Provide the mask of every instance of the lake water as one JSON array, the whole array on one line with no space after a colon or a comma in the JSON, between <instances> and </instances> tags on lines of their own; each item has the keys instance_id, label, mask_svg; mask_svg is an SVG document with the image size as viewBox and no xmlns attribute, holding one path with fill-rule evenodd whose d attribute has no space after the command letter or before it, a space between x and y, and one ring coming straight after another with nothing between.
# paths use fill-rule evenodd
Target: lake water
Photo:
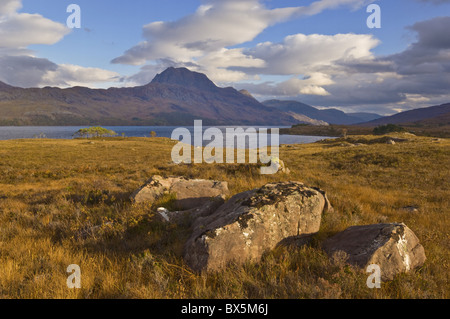
<instances>
[{"instance_id":1,"label":"lake water","mask_svg":"<svg viewBox=\"0 0 450 319\"><path fill-rule=\"evenodd\" d=\"M29 126L25 127L0 127L0 140L25 139L30 139L42 137L52 139L72 139L74 134L80 129L86 127L76 126L46 127L36 127ZM112 130L120 136L123 134L128 137L149 137L151 131L156 132L158 137L164 137L171 138L173 131L179 126L110 126L112 127L105 126L105 128ZM313 143L320 140L328 138L329 137L290 135L280 135L280 144L300 144ZM225 135L226 129L233 126L224 126L222 127L218 127ZM194 126L190 127L186 127L194 137ZM204 131L210 127L204 126L202 131ZM270 145L270 138L268 138L268 143L266 144ZM204 145L210 143L207 140ZM265 127L269 129L275 127ZM248 127L241 127L245 129Z\"/></svg>"}]
</instances>

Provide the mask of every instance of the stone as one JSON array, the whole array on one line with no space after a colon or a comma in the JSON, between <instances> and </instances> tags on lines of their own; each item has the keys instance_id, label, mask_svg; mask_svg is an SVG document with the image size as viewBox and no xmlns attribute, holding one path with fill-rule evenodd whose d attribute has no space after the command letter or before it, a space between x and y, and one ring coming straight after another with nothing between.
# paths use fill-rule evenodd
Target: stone
<instances>
[{"instance_id":1,"label":"stone","mask_svg":"<svg viewBox=\"0 0 450 319\"><path fill-rule=\"evenodd\" d=\"M197 218L193 226L193 233L185 244L183 256L185 261L193 270L198 271L220 270L230 262L241 263L248 261L259 261L264 253L271 250L281 243L285 242L290 239L300 239L304 240L305 236L310 236L318 232L320 227L322 214L326 205L326 201L323 194L298 182L285 182L281 183L268 184L259 189L252 190L235 195L212 214L208 216Z\"/></svg>"},{"instance_id":2,"label":"stone","mask_svg":"<svg viewBox=\"0 0 450 319\"><path fill-rule=\"evenodd\" d=\"M290 169L286 167L284 161L277 157L275 157L260 155L262 156L261 159L265 161L263 162L268 162L269 166L273 166L277 168L277 172L275 173L282 173L288 175L291 173Z\"/></svg>"},{"instance_id":3,"label":"stone","mask_svg":"<svg viewBox=\"0 0 450 319\"><path fill-rule=\"evenodd\" d=\"M162 221L167 223L176 224L184 226L191 226L197 219L202 218L209 216L213 213L225 202L223 198L219 197L216 197L198 207L187 210L181 211L170 211L162 207L157 209L157 216L160 216Z\"/></svg>"},{"instance_id":4,"label":"stone","mask_svg":"<svg viewBox=\"0 0 450 319\"><path fill-rule=\"evenodd\" d=\"M401 209L403 210L411 213L415 213L419 212L419 207L417 206L406 206Z\"/></svg>"},{"instance_id":5,"label":"stone","mask_svg":"<svg viewBox=\"0 0 450 319\"><path fill-rule=\"evenodd\" d=\"M395 145L397 143L392 139L388 139L386 143L387 144L391 145Z\"/></svg>"},{"instance_id":6,"label":"stone","mask_svg":"<svg viewBox=\"0 0 450 319\"><path fill-rule=\"evenodd\" d=\"M279 161L279 168L278 172L285 173L283 174L289 175L290 173L290 169L286 167L284 161L280 160Z\"/></svg>"},{"instance_id":7,"label":"stone","mask_svg":"<svg viewBox=\"0 0 450 319\"><path fill-rule=\"evenodd\" d=\"M131 195L131 200L136 203L153 202L165 194L175 194L176 196L175 205L181 210L187 210L195 208L207 203L213 198L217 197L224 198L229 194L228 185L226 182L198 179L187 179L183 177L172 177L164 178L160 176L153 176L147 183Z\"/></svg>"},{"instance_id":8,"label":"stone","mask_svg":"<svg viewBox=\"0 0 450 319\"><path fill-rule=\"evenodd\" d=\"M321 189L316 187L311 187L315 190L319 192L323 195L325 202L324 212L334 212L334 209L331 204L329 200L325 191Z\"/></svg>"},{"instance_id":9,"label":"stone","mask_svg":"<svg viewBox=\"0 0 450 319\"><path fill-rule=\"evenodd\" d=\"M381 269L381 279L384 281L392 280L397 274L408 272L423 265L426 259L425 252L423 247L414 233L404 223L392 223L390 224L378 224L362 226L353 226L334 236L326 240L323 244L324 249L330 257L337 256L344 253L347 259L347 263L365 271L369 265L374 264L378 265Z\"/></svg>"}]
</instances>

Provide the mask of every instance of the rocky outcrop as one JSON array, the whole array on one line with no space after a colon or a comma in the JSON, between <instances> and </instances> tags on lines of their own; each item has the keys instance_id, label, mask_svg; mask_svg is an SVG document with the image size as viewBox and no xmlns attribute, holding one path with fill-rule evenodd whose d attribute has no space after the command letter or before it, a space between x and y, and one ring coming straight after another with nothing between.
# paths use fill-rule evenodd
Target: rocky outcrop
<instances>
[{"instance_id":1,"label":"rocky outcrop","mask_svg":"<svg viewBox=\"0 0 450 319\"><path fill-rule=\"evenodd\" d=\"M132 194L131 199L135 203L152 202L159 198L165 194L176 194L176 199L174 205L178 207L181 210L189 210L206 204L212 199L217 197L224 198L228 195L228 184L225 182L197 179L188 179L181 177L172 177L164 178L160 176L153 176L145 185Z\"/></svg>"},{"instance_id":2,"label":"rocky outcrop","mask_svg":"<svg viewBox=\"0 0 450 319\"><path fill-rule=\"evenodd\" d=\"M184 251L184 258L187 264L196 271L211 270L218 270L229 262L243 263L247 261L258 261L265 252L274 248L283 241L296 238L300 239L318 232L320 227L322 214L327 201L322 193L299 182L283 182L285 183L268 184L261 188L238 194L233 197L211 215L197 218L192 236L187 241Z\"/></svg>"},{"instance_id":3,"label":"rocky outcrop","mask_svg":"<svg viewBox=\"0 0 450 319\"><path fill-rule=\"evenodd\" d=\"M381 278L383 281L392 280L394 276L400 273L408 272L414 268L422 266L426 258L423 246L419 242L415 234L404 224L392 223L394 224L379 224L363 226L357 226L351 227L340 233L326 240L323 244L324 250L331 256L344 252L348 263L365 270L368 265L375 264L381 267Z\"/></svg>"}]
</instances>

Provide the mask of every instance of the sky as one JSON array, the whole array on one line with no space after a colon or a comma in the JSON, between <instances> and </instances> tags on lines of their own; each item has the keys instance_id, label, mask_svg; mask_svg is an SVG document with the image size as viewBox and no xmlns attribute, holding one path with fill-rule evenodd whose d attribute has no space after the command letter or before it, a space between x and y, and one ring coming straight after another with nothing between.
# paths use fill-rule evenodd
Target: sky
<instances>
[{"instance_id":1,"label":"sky","mask_svg":"<svg viewBox=\"0 0 450 319\"><path fill-rule=\"evenodd\" d=\"M18 87L59 87L84 86L93 88L126 87L145 85L168 67L186 67L193 71L204 73L219 86L247 90L261 101L269 99L296 100L321 108L335 107L347 112L373 112L383 115L450 102L450 0L185 0L129 0L0 0L0 81ZM380 7L380 28L369 28L367 21L373 12L367 9L372 3ZM75 21L67 9L72 3L80 7L80 28L70 28L66 20Z\"/></svg>"}]
</instances>

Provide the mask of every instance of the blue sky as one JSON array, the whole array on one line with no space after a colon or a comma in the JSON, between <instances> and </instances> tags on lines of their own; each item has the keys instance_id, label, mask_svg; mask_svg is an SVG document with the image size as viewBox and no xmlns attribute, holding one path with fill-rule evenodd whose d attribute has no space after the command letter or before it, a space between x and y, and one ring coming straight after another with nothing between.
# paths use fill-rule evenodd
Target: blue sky
<instances>
[{"instance_id":1,"label":"blue sky","mask_svg":"<svg viewBox=\"0 0 450 319\"><path fill-rule=\"evenodd\" d=\"M231 86L249 90L259 100L273 98L298 100L320 107L336 107L348 111L370 111L387 114L407 109L450 102L450 48L448 44L450 25L450 1L444 0L333 0L298 1L288 0L167 0L163 1L145 0L120 1L102 0L3 0L0 4L0 81L13 85L27 87L59 86L64 87L78 85L99 88L114 86L132 86L146 84L158 73L170 66L187 67L194 71L206 73L218 86ZM71 30L66 27L67 7L71 2L81 7L81 28ZM380 5L382 28L368 29L366 8L371 2Z\"/></svg>"}]
</instances>

